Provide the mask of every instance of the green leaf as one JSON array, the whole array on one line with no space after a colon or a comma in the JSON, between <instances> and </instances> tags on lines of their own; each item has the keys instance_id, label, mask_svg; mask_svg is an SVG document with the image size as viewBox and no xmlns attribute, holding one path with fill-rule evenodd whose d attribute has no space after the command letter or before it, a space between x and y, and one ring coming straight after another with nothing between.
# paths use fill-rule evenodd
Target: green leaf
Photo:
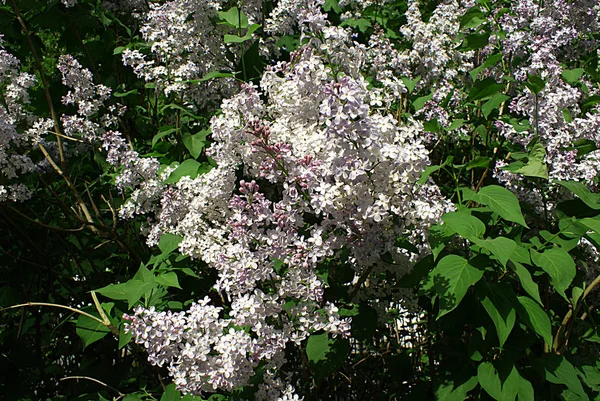
<instances>
[{"instance_id":1,"label":"green leaf","mask_svg":"<svg viewBox=\"0 0 600 401\"><path fill-rule=\"evenodd\" d=\"M149 283L153 285L154 285L154 277L152 273L142 264L136 273L133 278L133 280L137 280L143 283Z\"/></svg>"},{"instance_id":2,"label":"green leaf","mask_svg":"<svg viewBox=\"0 0 600 401\"><path fill-rule=\"evenodd\" d=\"M475 388L478 382L477 376L472 376L467 380L459 384L454 381L445 381L440 384L435 393L436 401L463 401L467 399L467 393Z\"/></svg>"},{"instance_id":3,"label":"green leaf","mask_svg":"<svg viewBox=\"0 0 600 401\"><path fill-rule=\"evenodd\" d=\"M546 179L548 179L548 175L547 168L546 164L542 161L534 159L529 159L527 163L525 164L521 162L517 162L501 168L504 170L530 177L536 177Z\"/></svg>"},{"instance_id":4,"label":"green leaf","mask_svg":"<svg viewBox=\"0 0 600 401\"><path fill-rule=\"evenodd\" d=\"M121 325L119 332L118 344L118 348L119 350L126 346L131 340L132 340L133 336L131 332L125 332L124 327L125 329L125 325Z\"/></svg>"},{"instance_id":5,"label":"green leaf","mask_svg":"<svg viewBox=\"0 0 600 401\"><path fill-rule=\"evenodd\" d=\"M516 242L510 239L503 237L496 237L498 238L475 241L476 244L492 253L505 268L507 263L507 262L517 247Z\"/></svg>"},{"instance_id":6,"label":"green leaf","mask_svg":"<svg viewBox=\"0 0 600 401\"><path fill-rule=\"evenodd\" d=\"M361 32L365 32L372 26L370 21L366 19L362 18L350 18L345 20L340 23L340 26L344 27L347 26L354 28L356 28Z\"/></svg>"},{"instance_id":7,"label":"green leaf","mask_svg":"<svg viewBox=\"0 0 600 401\"><path fill-rule=\"evenodd\" d=\"M555 289L566 299L565 292L575 277L576 273L576 266L572 257L564 250L558 247L554 247L544 251L542 254L532 249L530 251L533 263L548 274Z\"/></svg>"},{"instance_id":8,"label":"green leaf","mask_svg":"<svg viewBox=\"0 0 600 401\"><path fill-rule=\"evenodd\" d=\"M245 35L241 37L236 35L226 34L224 36L224 43L241 43L249 40L252 38L252 34L261 26L258 24L252 24L248 29L247 33Z\"/></svg>"},{"instance_id":9,"label":"green leaf","mask_svg":"<svg viewBox=\"0 0 600 401\"><path fill-rule=\"evenodd\" d=\"M157 143L163 138L173 133L178 131L178 129L170 126L164 126L166 127L161 127L161 128L157 134L153 136L152 143L152 147L154 148Z\"/></svg>"},{"instance_id":10,"label":"green leaf","mask_svg":"<svg viewBox=\"0 0 600 401\"><path fill-rule=\"evenodd\" d=\"M546 344L551 345L552 343L552 332L550 319L547 314L538 303L529 298L524 296L521 296L517 298L522 308L519 312L519 316L523 319L528 326L544 339Z\"/></svg>"},{"instance_id":11,"label":"green leaf","mask_svg":"<svg viewBox=\"0 0 600 401\"><path fill-rule=\"evenodd\" d=\"M91 344L105 337L111 331L108 327L102 323L87 316L83 315L79 315L76 325L76 332L78 336L82 339L84 347L85 348Z\"/></svg>"},{"instance_id":12,"label":"green leaf","mask_svg":"<svg viewBox=\"0 0 600 401\"><path fill-rule=\"evenodd\" d=\"M438 224L430 227L428 241L430 245L434 259L437 259L440 253L444 250L446 246L449 242L453 235L450 231L447 226Z\"/></svg>"},{"instance_id":13,"label":"green leaf","mask_svg":"<svg viewBox=\"0 0 600 401\"><path fill-rule=\"evenodd\" d=\"M465 37L460 47L458 48L462 51L465 51L481 49L488 45L489 41L490 33L486 32L487 33L478 34L476 33L468 35Z\"/></svg>"},{"instance_id":14,"label":"green leaf","mask_svg":"<svg viewBox=\"0 0 600 401\"><path fill-rule=\"evenodd\" d=\"M339 5L339 4L338 0L325 0L323 4L323 10L327 12L331 11L332 10L337 13L341 13L342 9Z\"/></svg>"},{"instance_id":15,"label":"green leaf","mask_svg":"<svg viewBox=\"0 0 600 401\"><path fill-rule=\"evenodd\" d=\"M484 15L479 6L475 6L466 11L466 13L460 18L460 28L463 29L475 28L476 27L487 21Z\"/></svg>"},{"instance_id":16,"label":"green leaf","mask_svg":"<svg viewBox=\"0 0 600 401\"><path fill-rule=\"evenodd\" d=\"M421 79L421 76L417 76L416 78L412 79L412 80L407 77L401 77L401 79L403 83L407 89L409 94L413 92L416 85Z\"/></svg>"},{"instance_id":17,"label":"green leaf","mask_svg":"<svg viewBox=\"0 0 600 401\"><path fill-rule=\"evenodd\" d=\"M489 166L492 159L491 157L477 156L472 160L465 165L466 170L468 171L474 168L486 168Z\"/></svg>"},{"instance_id":18,"label":"green leaf","mask_svg":"<svg viewBox=\"0 0 600 401\"><path fill-rule=\"evenodd\" d=\"M181 397L181 396L180 392L176 389L174 382L165 387L163 394L160 399L160 401L180 401Z\"/></svg>"},{"instance_id":19,"label":"green leaf","mask_svg":"<svg viewBox=\"0 0 600 401\"><path fill-rule=\"evenodd\" d=\"M495 110L504 102L510 98L508 95L497 93L493 95L492 94L491 98L484 103L481 108L483 115L487 119L491 112Z\"/></svg>"},{"instance_id":20,"label":"green leaf","mask_svg":"<svg viewBox=\"0 0 600 401\"><path fill-rule=\"evenodd\" d=\"M540 77L528 74L527 73L528 80L529 81L525 82L525 86L533 93L537 95L538 94L544 89L546 82L540 78Z\"/></svg>"},{"instance_id":21,"label":"green leaf","mask_svg":"<svg viewBox=\"0 0 600 401\"><path fill-rule=\"evenodd\" d=\"M561 75L565 80L567 82L571 84L575 84L578 83L584 72L585 71L581 68L574 68L576 69L567 70L563 70Z\"/></svg>"},{"instance_id":22,"label":"green leaf","mask_svg":"<svg viewBox=\"0 0 600 401\"><path fill-rule=\"evenodd\" d=\"M158 246L162 253L167 255L178 249L179 244L183 239L183 237L169 233L166 233L161 236L159 240Z\"/></svg>"},{"instance_id":23,"label":"green leaf","mask_svg":"<svg viewBox=\"0 0 600 401\"><path fill-rule=\"evenodd\" d=\"M470 91L467 99L470 101L481 100L492 96L496 94L500 91L499 90L503 89L504 85L496 83L495 79L489 78L484 79L474 83L472 88Z\"/></svg>"},{"instance_id":24,"label":"green leaf","mask_svg":"<svg viewBox=\"0 0 600 401\"><path fill-rule=\"evenodd\" d=\"M412 103L415 110L416 111L418 111L424 107L425 103L432 99L433 97L433 92L427 96L423 96L416 99Z\"/></svg>"},{"instance_id":25,"label":"green leaf","mask_svg":"<svg viewBox=\"0 0 600 401\"><path fill-rule=\"evenodd\" d=\"M204 147L206 142L206 138L210 131L206 130L193 135L189 134L183 135L182 140L184 145L194 159L197 159L200 155Z\"/></svg>"},{"instance_id":26,"label":"green leaf","mask_svg":"<svg viewBox=\"0 0 600 401\"><path fill-rule=\"evenodd\" d=\"M138 95L139 93L137 89L135 89L125 92L113 92L113 96L118 98L122 97L126 97L130 95Z\"/></svg>"},{"instance_id":27,"label":"green leaf","mask_svg":"<svg viewBox=\"0 0 600 401\"><path fill-rule=\"evenodd\" d=\"M483 64L482 64L471 71L468 73L470 74L472 79L475 81L480 72L481 72L487 68L495 65L502 59L503 55L502 53L496 53L490 55Z\"/></svg>"},{"instance_id":28,"label":"green leaf","mask_svg":"<svg viewBox=\"0 0 600 401\"><path fill-rule=\"evenodd\" d=\"M462 119L456 119L447 127L447 131L451 131L459 128L463 126L466 120Z\"/></svg>"},{"instance_id":29,"label":"green leaf","mask_svg":"<svg viewBox=\"0 0 600 401\"><path fill-rule=\"evenodd\" d=\"M554 183L557 183L566 188L572 192L580 198L586 205L595 210L600 210L600 194L591 193L587 186L580 182L572 181L554 181Z\"/></svg>"},{"instance_id":30,"label":"green leaf","mask_svg":"<svg viewBox=\"0 0 600 401\"><path fill-rule=\"evenodd\" d=\"M348 342L340 337L330 338L327 333L321 333L319 334L312 334L308 339L306 347L306 353L312 370L316 378L320 379L324 378L337 371L343 364L346 359L350 349Z\"/></svg>"},{"instance_id":31,"label":"green leaf","mask_svg":"<svg viewBox=\"0 0 600 401\"><path fill-rule=\"evenodd\" d=\"M439 261L437 265L430 273L427 281L425 285L425 290L433 290L439 298L440 302L440 309L438 318L452 311L460 302L466 294L468 288L478 282L483 275L483 271L472 265L465 259L457 255L447 255Z\"/></svg>"},{"instance_id":32,"label":"green leaf","mask_svg":"<svg viewBox=\"0 0 600 401\"><path fill-rule=\"evenodd\" d=\"M423 123L423 128L425 132L440 132L442 129L442 127L438 120L434 118L430 120Z\"/></svg>"},{"instance_id":33,"label":"green leaf","mask_svg":"<svg viewBox=\"0 0 600 401\"><path fill-rule=\"evenodd\" d=\"M519 383L519 387L517 395L517 401L535 401L534 391L533 387L529 381L522 377L520 377Z\"/></svg>"},{"instance_id":34,"label":"green leaf","mask_svg":"<svg viewBox=\"0 0 600 401\"><path fill-rule=\"evenodd\" d=\"M546 380L555 384L563 384L574 393L578 395L580 400L589 400L578 377L577 371L573 365L564 357L560 355L550 354L545 354L541 359L543 366Z\"/></svg>"},{"instance_id":35,"label":"green leaf","mask_svg":"<svg viewBox=\"0 0 600 401\"><path fill-rule=\"evenodd\" d=\"M578 223L582 224L589 229L594 232L598 234L600 234L600 220L597 216L596 218L584 218L577 221Z\"/></svg>"},{"instance_id":36,"label":"green leaf","mask_svg":"<svg viewBox=\"0 0 600 401\"><path fill-rule=\"evenodd\" d=\"M539 289L538 285L534 282L530 273L522 264L513 261L514 269L524 290L535 300L542 306L542 302L539 293Z\"/></svg>"},{"instance_id":37,"label":"green leaf","mask_svg":"<svg viewBox=\"0 0 600 401\"><path fill-rule=\"evenodd\" d=\"M191 159L187 159L178 166L163 183L168 184L173 184L178 182L182 177L187 176L193 179L197 177L201 164L195 160Z\"/></svg>"},{"instance_id":38,"label":"green leaf","mask_svg":"<svg viewBox=\"0 0 600 401\"><path fill-rule=\"evenodd\" d=\"M219 78L230 78L235 76L234 73L227 72L223 72L213 71L208 73L201 78L196 80L191 80L187 82L194 83L199 83L207 81L212 79Z\"/></svg>"},{"instance_id":39,"label":"green leaf","mask_svg":"<svg viewBox=\"0 0 600 401\"><path fill-rule=\"evenodd\" d=\"M587 365L579 366L578 369L583 380L585 384L591 388L595 391L600 391L600 368L599 363L597 360L594 365Z\"/></svg>"},{"instance_id":40,"label":"green leaf","mask_svg":"<svg viewBox=\"0 0 600 401\"><path fill-rule=\"evenodd\" d=\"M503 375L504 379L502 381L499 373L491 362L484 362L478 366L478 379L481 386L493 399L500 401L514 401L518 392L520 381L520 376L516 368L512 365L507 369L507 374Z\"/></svg>"},{"instance_id":41,"label":"green leaf","mask_svg":"<svg viewBox=\"0 0 600 401\"><path fill-rule=\"evenodd\" d=\"M493 285L488 287L483 298L481 300L482 305L494 323L499 340L500 348L502 349L516 322L516 311L513 302L503 293L502 288L495 285Z\"/></svg>"},{"instance_id":42,"label":"green leaf","mask_svg":"<svg viewBox=\"0 0 600 401\"><path fill-rule=\"evenodd\" d=\"M234 28L240 28L244 29L248 27L248 20L244 12L240 10L236 7L231 7L227 12L219 11L218 15L222 22L223 23L230 26Z\"/></svg>"},{"instance_id":43,"label":"green leaf","mask_svg":"<svg viewBox=\"0 0 600 401\"><path fill-rule=\"evenodd\" d=\"M441 169L453 161L453 156L448 156L444 162L440 165L427 166L421 175L421 176L417 182L418 184L422 185L426 183L429 176L436 171L440 170Z\"/></svg>"},{"instance_id":44,"label":"green leaf","mask_svg":"<svg viewBox=\"0 0 600 401\"><path fill-rule=\"evenodd\" d=\"M134 277L134 278L124 283L118 284L111 284L95 291L111 299L118 300L127 300L130 308L145 294L156 287L154 277L151 272L142 265Z\"/></svg>"},{"instance_id":45,"label":"green leaf","mask_svg":"<svg viewBox=\"0 0 600 401\"><path fill-rule=\"evenodd\" d=\"M464 211L454 212L450 212L443 215L442 219L448 227L448 229L464 238L475 241L483 237L486 229L485 224L480 220L472 215L466 210Z\"/></svg>"},{"instance_id":46,"label":"green leaf","mask_svg":"<svg viewBox=\"0 0 600 401\"><path fill-rule=\"evenodd\" d=\"M174 272L166 272L155 277L156 282L161 285L165 287L173 287L181 289L180 285L178 281L178 277L176 273Z\"/></svg>"},{"instance_id":47,"label":"green leaf","mask_svg":"<svg viewBox=\"0 0 600 401\"><path fill-rule=\"evenodd\" d=\"M494 212L504 219L510 221L515 222L523 226L528 228L523 217L519 203L519 202L515 195L507 189L496 185L484 186L477 194L467 188L463 189L464 198L488 206Z\"/></svg>"}]
</instances>

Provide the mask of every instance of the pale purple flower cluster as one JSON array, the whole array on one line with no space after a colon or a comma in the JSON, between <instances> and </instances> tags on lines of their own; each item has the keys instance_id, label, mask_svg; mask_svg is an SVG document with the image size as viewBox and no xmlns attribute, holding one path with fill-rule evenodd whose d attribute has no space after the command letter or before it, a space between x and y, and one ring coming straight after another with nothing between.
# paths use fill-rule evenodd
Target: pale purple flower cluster
<instances>
[{"instance_id":1,"label":"pale purple flower cluster","mask_svg":"<svg viewBox=\"0 0 600 401\"><path fill-rule=\"evenodd\" d=\"M543 7L537 2L522 0L514 3L509 14L505 14L501 20L502 28L508 33L502 43L504 52L522 58L523 62L515 72L516 78L525 81L528 74L540 77L545 81L544 87L537 95L528 90L514 98L508 109L528 119L531 128L517 133L510 125L499 123L500 133L511 142L525 146L535 138L545 147L546 153L545 159L550 179L581 181L594 188L600 170L598 163L598 151L582 154L574 147L575 141L588 141L600 148L600 109L595 106L584 115L581 110L581 104L589 97L599 92L588 83L585 72L578 81L581 85L574 85L563 77L564 65L576 60L580 55L573 50L585 51L599 44L591 37L600 27L599 10L597 2L585 0L575 1L552 0L544 2ZM515 191L523 196L531 189L516 182L520 179L513 174L506 172L496 174L512 186ZM585 91L581 84L590 88Z\"/></svg>"},{"instance_id":2,"label":"pale purple flower cluster","mask_svg":"<svg viewBox=\"0 0 600 401\"><path fill-rule=\"evenodd\" d=\"M174 93L188 101L193 101L197 107L218 106L222 98L231 95L235 90L235 82L231 79L212 80L205 83L189 82L200 79L210 72L227 71L233 72L241 54L237 44L223 44L223 34L239 34L235 30L219 22L218 12L227 11L226 7L229 3L222 0L211 1L179 0L172 0L164 2L149 2L150 10L144 15L141 33L148 44L146 49L125 49L122 54L123 63L132 67L137 76L155 84L157 90L168 95ZM243 3L241 9L247 16L250 24L261 20L262 1L249 1ZM252 42L246 42L243 46L248 47Z\"/></svg>"},{"instance_id":3,"label":"pale purple flower cluster","mask_svg":"<svg viewBox=\"0 0 600 401\"><path fill-rule=\"evenodd\" d=\"M357 295L366 302L377 303L375 295L386 296L385 283L374 277L385 270L399 278L411 270L410 254L395 247L397 236L408 236L424 253L428 227L453 207L433 183L416 184L428 161L428 152L421 140L422 126L414 121L404 126L386 111L371 107L372 96L363 74L371 68L364 61L365 47L352 41L348 31L322 24L315 28L319 35L306 34L308 43L293 53L290 62L282 62L266 69L259 87L244 83L240 93L222 102L222 113L212 119L213 144L207 152L219 166L193 179L186 177L162 190L161 201L138 206L137 214L153 210L149 243L155 243L164 232L181 236L180 252L202 260L219 273L214 287L223 297L227 314L214 319L213 325L220 329L207 335L205 329L183 329L186 337L176 349L164 340L191 323L188 317L193 311L177 315L181 325L164 324L165 335L161 333L160 319L175 320L163 312L138 310L131 320L131 330L136 340L148 349L152 363L167 363L181 391L197 393L246 385L257 362L267 363L269 369L257 394L258 399L294 398L282 370L286 344L299 344L319 329L334 335L349 336L349 321L340 317L337 306L323 300L327 282L316 269L325 259L347 253L347 263L355 275L347 284L361 290L360 276L370 277L368 295ZM109 155L112 163L130 163L138 157L127 150L123 156ZM398 292L392 295L395 303L413 303L413 294ZM208 356L195 346L217 359L206 364ZM392 261L382 261L382 254L391 255ZM202 309L213 308L205 298ZM124 144L112 148L124 150ZM246 178L238 181L239 172Z\"/></svg>"},{"instance_id":4,"label":"pale purple flower cluster","mask_svg":"<svg viewBox=\"0 0 600 401\"><path fill-rule=\"evenodd\" d=\"M400 53L401 76L413 78L420 76L421 80L418 84L418 88L422 87L441 88L455 82L459 83L466 78L467 74L473 67L473 51L461 51L457 45L456 39L460 31L460 20L466 11L473 5L474 1L466 1L450 0L444 1L435 9L427 22L423 21L417 0L409 0L406 15L407 23L401 27L400 31L412 44L412 49Z\"/></svg>"},{"instance_id":5,"label":"pale purple flower cluster","mask_svg":"<svg viewBox=\"0 0 600 401\"><path fill-rule=\"evenodd\" d=\"M78 112L81 116L88 117L96 112L110 96L111 89L101 84L94 84L92 73L87 69L82 68L81 64L71 55L60 55L57 69L62 73L62 83L72 89L62 99L63 104L67 105L72 104L78 106Z\"/></svg>"},{"instance_id":6,"label":"pale purple flower cluster","mask_svg":"<svg viewBox=\"0 0 600 401\"><path fill-rule=\"evenodd\" d=\"M20 61L2 47L3 38L0 34L0 183L0 202L21 202L31 197L31 191L22 183L15 181L20 176L35 170L36 164L30 157L27 151L39 138L32 132L23 134L18 131L19 126L30 126L34 118L23 108L29 101L28 90L35 82L35 76L19 71ZM42 129L50 129L51 125L46 124Z\"/></svg>"}]
</instances>

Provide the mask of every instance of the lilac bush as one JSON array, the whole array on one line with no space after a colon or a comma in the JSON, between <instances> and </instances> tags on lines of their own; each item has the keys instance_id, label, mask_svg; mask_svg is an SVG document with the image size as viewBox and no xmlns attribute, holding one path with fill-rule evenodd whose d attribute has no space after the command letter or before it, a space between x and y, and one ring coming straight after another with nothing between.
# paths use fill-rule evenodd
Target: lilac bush
<instances>
[{"instance_id":1,"label":"lilac bush","mask_svg":"<svg viewBox=\"0 0 600 401\"><path fill-rule=\"evenodd\" d=\"M39 300L20 299L8 284L0 286L0 305L18 329L5 337L27 338L41 360L57 344L75 344L61 320L72 320L84 349L75 357L50 359L28 396L62 397L63 380L87 380L104 387L91 399L162 400L438 399L443 400L482 399L590 399L598 396L598 298L595 291L600 282L599 170L600 166L599 5L589 0L533 0L351 1L292 0L239 2L174 0L122 1L65 0L42 6L8 0L0 8L16 22L6 33L16 43L0 40L0 216L9 223L0 268L19 275L21 260L52 275L37 284ZM41 317L31 323L13 310L41 306L66 309L76 317L60 315L44 344ZM61 268L46 266L45 253L20 224L54 233ZM93 357L106 354L106 375L94 377ZM70 23L55 27L47 15ZM25 247L41 257L31 261Z\"/></svg>"}]
</instances>

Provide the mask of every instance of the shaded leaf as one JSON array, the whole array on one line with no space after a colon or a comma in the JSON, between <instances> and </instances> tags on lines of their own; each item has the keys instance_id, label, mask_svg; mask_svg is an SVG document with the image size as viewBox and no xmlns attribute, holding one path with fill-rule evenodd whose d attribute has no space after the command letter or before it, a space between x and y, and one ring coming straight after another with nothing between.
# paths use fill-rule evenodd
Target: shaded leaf
<instances>
[{"instance_id":1,"label":"shaded leaf","mask_svg":"<svg viewBox=\"0 0 600 401\"><path fill-rule=\"evenodd\" d=\"M575 277L576 273L576 268L574 260L565 250L555 246L540 253L532 249L530 251L533 263L548 274L554 287L562 296L566 298L565 291L569 286Z\"/></svg>"},{"instance_id":2,"label":"shaded leaf","mask_svg":"<svg viewBox=\"0 0 600 401\"><path fill-rule=\"evenodd\" d=\"M534 282L530 273L523 265L517 262L513 262L513 268L523 288L527 293L529 295L541 305L542 303L539 293L539 289L538 284Z\"/></svg>"},{"instance_id":3,"label":"shaded leaf","mask_svg":"<svg viewBox=\"0 0 600 401\"><path fill-rule=\"evenodd\" d=\"M589 400L578 377L577 371L575 368L564 356L552 354L545 354L541 359L545 374L545 378L550 382L556 384L564 384L572 392L579 396L579 400Z\"/></svg>"},{"instance_id":4,"label":"shaded leaf","mask_svg":"<svg viewBox=\"0 0 600 401\"><path fill-rule=\"evenodd\" d=\"M496 329L497 335L499 339L500 348L502 348L513 328L516 321L516 312L514 303L509 299L505 293L505 288L498 287L496 284L487 288L481 301L482 305L492 320Z\"/></svg>"},{"instance_id":5,"label":"shaded leaf","mask_svg":"<svg viewBox=\"0 0 600 401\"><path fill-rule=\"evenodd\" d=\"M463 189L465 199L474 201L487 206L494 212L504 219L510 221L515 222L523 226L528 228L525 222L518 199L514 194L507 189L496 185L484 186L477 194L467 188Z\"/></svg>"},{"instance_id":6,"label":"shaded leaf","mask_svg":"<svg viewBox=\"0 0 600 401\"><path fill-rule=\"evenodd\" d=\"M83 315L79 315L76 325L76 332L78 336L82 339L84 347L85 348L91 344L105 337L111 331L108 327L102 323L87 316Z\"/></svg>"},{"instance_id":7,"label":"shaded leaf","mask_svg":"<svg viewBox=\"0 0 600 401\"><path fill-rule=\"evenodd\" d=\"M448 255L441 259L436 266L430 273L427 281L424 286L426 290L434 290L440 301L440 309L438 318L452 311L458 305L465 295L469 287L473 285L479 281L483 275L483 271L472 265L465 259L457 255Z\"/></svg>"},{"instance_id":8,"label":"shaded leaf","mask_svg":"<svg viewBox=\"0 0 600 401\"><path fill-rule=\"evenodd\" d=\"M527 325L543 338L546 344L552 345L552 331L550 319L547 314L538 303L529 298L521 295L518 300L522 308L519 313L519 316L522 317Z\"/></svg>"},{"instance_id":9,"label":"shaded leaf","mask_svg":"<svg viewBox=\"0 0 600 401\"><path fill-rule=\"evenodd\" d=\"M502 237L495 237L497 238L476 241L475 243L482 248L487 250L492 253L505 268L507 263L507 262L517 247L516 242L508 238Z\"/></svg>"},{"instance_id":10,"label":"shaded leaf","mask_svg":"<svg viewBox=\"0 0 600 401\"><path fill-rule=\"evenodd\" d=\"M325 378L339 369L343 364L347 356L350 349L347 341L340 338L329 338L328 333L322 333L318 334L312 334L308 339L306 347L306 352L311 368L318 379Z\"/></svg>"}]
</instances>

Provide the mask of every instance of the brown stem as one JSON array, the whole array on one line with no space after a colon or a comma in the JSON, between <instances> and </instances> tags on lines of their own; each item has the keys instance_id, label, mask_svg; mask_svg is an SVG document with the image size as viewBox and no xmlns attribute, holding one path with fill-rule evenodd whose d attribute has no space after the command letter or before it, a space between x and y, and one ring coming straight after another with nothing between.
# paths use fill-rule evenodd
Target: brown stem
<instances>
[{"instance_id":1,"label":"brown stem","mask_svg":"<svg viewBox=\"0 0 600 401\"><path fill-rule=\"evenodd\" d=\"M64 180L75 196L77 203L85 217L86 221L90 224L90 228L94 233L98 234L99 232L97 228L95 227L93 219L88 209L80 195L78 191L61 169L54 161L43 145L41 144L37 144L47 160L53 168Z\"/></svg>"},{"instance_id":2,"label":"brown stem","mask_svg":"<svg viewBox=\"0 0 600 401\"><path fill-rule=\"evenodd\" d=\"M126 395L120 392L120 391L101 381L97 379L85 376L68 376L60 379L58 380L62 381L72 379L79 381L80 380L87 380L92 381L101 385L118 393L119 395L119 399L125 396Z\"/></svg>"},{"instance_id":3,"label":"brown stem","mask_svg":"<svg viewBox=\"0 0 600 401\"><path fill-rule=\"evenodd\" d=\"M70 307L63 305L50 303L38 302L29 302L22 304L14 305L0 309L0 313L7 310L25 307L36 306L44 306L55 307L65 309L75 313L78 313L85 316L90 318L104 325L106 325L104 321L88 313L75 308Z\"/></svg>"},{"instance_id":4,"label":"brown stem","mask_svg":"<svg viewBox=\"0 0 600 401\"><path fill-rule=\"evenodd\" d=\"M3 206L6 207L15 213L27 220L35 224L48 229L64 232L77 232L82 231L85 227L86 226L82 226L78 228L62 228L48 225L41 222L37 220L35 220L29 217L18 210L8 205Z\"/></svg>"},{"instance_id":5,"label":"brown stem","mask_svg":"<svg viewBox=\"0 0 600 401\"><path fill-rule=\"evenodd\" d=\"M600 275L594 279L590 285L586 287L582 295L575 306L575 311L571 308L564 317L553 341L553 350L558 354L562 354L567 347L572 325L572 319L575 314L576 317L584 300L600 283Z\"/></svg>"},{"instance_id":6,"label":"brown stem","mask_svg":"<svg viewBox=\"0 0 600 401\"><path fill-rule=\"evenodd\" d=\"M30 35L30 33L24 20L21 15L15 0L12 0L13 7L18 21L24 32L33 55L44 89L45 96L47 101L50 113L56 129L58 132L60 129L60 122L55 111L49 89L49 86L46 77L44 73L42 64L36 50ZM61 137L60 136L56 136L61 166L64 166L65 160Z\"/></svg>"}]
</instances>

